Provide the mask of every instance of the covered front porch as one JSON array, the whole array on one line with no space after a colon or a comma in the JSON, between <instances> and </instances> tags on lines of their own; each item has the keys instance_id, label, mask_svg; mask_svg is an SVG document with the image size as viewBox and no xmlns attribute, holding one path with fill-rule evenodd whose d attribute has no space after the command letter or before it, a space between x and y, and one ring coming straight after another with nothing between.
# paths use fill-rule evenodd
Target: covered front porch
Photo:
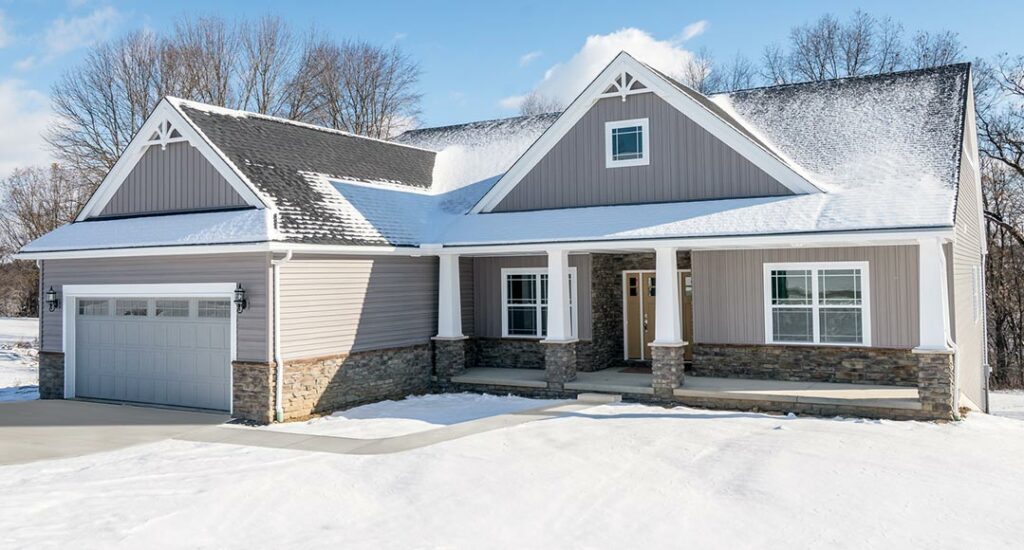
<instances>
[{"instance_id":1,"label":"covered front porch","mask_svg":"<svg viewBox=\"0 0 1024 550\"><path fill-rule=\"evenodd\" d=\"M780 345L767 341L763 304L762 267L769 262L862 262L865 281L872 268L879 293L920 292L919 304L932 303L925 297L944 293L934 270L924 268L941 261L941 247L930 241L915 246L881 249L770 249L752 254L664 245L647 248L568 246L538 250L524 247L499 253L440 253L438 333L435 339L435 373L439 388L543 396L572 396L582 393L617 394L625 399L718 408L891 418L948 418L952 403L951 356L946 350L919 345L945 340L941 315L920 314L889 335L876 334L877 346L866 337L863 345ZM911 259L918 263L917 280L908 279L904 265ZM863 323L879 325L864 309Z\"/></svg>"}]
</instances>

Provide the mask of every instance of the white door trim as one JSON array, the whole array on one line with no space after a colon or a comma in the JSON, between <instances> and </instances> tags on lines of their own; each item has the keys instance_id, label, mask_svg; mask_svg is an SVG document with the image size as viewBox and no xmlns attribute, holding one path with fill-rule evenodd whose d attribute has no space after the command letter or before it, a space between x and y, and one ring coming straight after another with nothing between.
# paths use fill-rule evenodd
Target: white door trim
<instances>
[{"instance_id":1,"label":"white door trim","mask_svg":"<svg viewBox=\"0 0 1024 550\"><path fill-rule=\"evenodd\" d=\"M93 297L212 297L232 299L236 283L197 283L193 284L139 284L135 285L115 284L64 285L61 290L62 294L62 345L64 353L64 398L70 399L75 397L75 332L78 298ZM236 309L231 303L230 312L230 359L233 363L237 358L237 316ZM233 370L229 364L229 413L233 413Z\"/></svg>"}]
</instances>

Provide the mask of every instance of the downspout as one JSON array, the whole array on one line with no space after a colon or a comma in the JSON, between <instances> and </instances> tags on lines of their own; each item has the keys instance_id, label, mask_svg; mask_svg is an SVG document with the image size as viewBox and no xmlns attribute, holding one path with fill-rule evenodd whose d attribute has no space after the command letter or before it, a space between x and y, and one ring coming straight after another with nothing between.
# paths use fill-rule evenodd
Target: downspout
<instances>
[{"instance_id":1,"label":"downspout","mask_svg":"<svg viewBox=\"0 0 1024 550\"><path fill-rule=\"evenodd\" d=\"M282 259L271 260L272 267L273 303L273 353L275 364L275 421L279 422L283 421L283 385L284 365L281 353L280 306L280 267L292 259L293 252L290 248Z\"/></svg>"}]
</instances>

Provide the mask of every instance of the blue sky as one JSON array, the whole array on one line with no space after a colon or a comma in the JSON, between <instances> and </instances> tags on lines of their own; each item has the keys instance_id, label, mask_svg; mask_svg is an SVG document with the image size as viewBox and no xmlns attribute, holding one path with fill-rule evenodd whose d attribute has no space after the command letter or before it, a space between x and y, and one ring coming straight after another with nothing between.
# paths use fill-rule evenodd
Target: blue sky
<instances>
[{"instance_id":1,"label":"blue sky","mask_svg":"<svg viewBox=\"0 0 1024 550\"><path fill-rule=\"evenodd\" d=\"M434 125L513 115L516 97L538 88L552 95L567 95L614 49L635 48L639 57L670 62L689 51L707 48L718 58L728 59L738 52L756 60L765 44L785 41L791 26L815 19L827 10L843 18L859 7L874 15L889 15L902 22L908 31L949 29L959 33L971 56L989 57L1000 52L1024 53L1024 40L1018 30L1018 2L984 2L984 6L966 10L963 1L824 3L805 1L753 2L612 1L560 2L546 1L492 2L320 2L247 0L230 2L192 1L157 2L0 0L0 176L16 164L45 161L46 154L37 135L49 120L47 92L52 83L68 67L79 61L90 44L135 28L166 29L177 15L217 14L228 17L280 15L302 30L313 25L336 36L360 38L380 43L398 43L422 65L423 124Z\"/></svg>"}]
</instances>

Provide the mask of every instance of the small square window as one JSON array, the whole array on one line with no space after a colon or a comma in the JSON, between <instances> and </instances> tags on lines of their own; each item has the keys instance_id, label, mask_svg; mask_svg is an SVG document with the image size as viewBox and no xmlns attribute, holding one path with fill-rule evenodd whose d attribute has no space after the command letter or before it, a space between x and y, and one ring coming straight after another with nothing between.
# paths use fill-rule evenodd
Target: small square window
<instances>
[{"instance_id":1,"label":"small square window","mask_svg":"<svg viewBox=\"0 0 1024 550\"><path fill-rule=\"evenodd\" d=\"M649 164L649 138L648 119L635 119L633 120L614 121L605 123L606 141L606 168L618 167L637 166Z\"/></svg>"}]
</instances>

